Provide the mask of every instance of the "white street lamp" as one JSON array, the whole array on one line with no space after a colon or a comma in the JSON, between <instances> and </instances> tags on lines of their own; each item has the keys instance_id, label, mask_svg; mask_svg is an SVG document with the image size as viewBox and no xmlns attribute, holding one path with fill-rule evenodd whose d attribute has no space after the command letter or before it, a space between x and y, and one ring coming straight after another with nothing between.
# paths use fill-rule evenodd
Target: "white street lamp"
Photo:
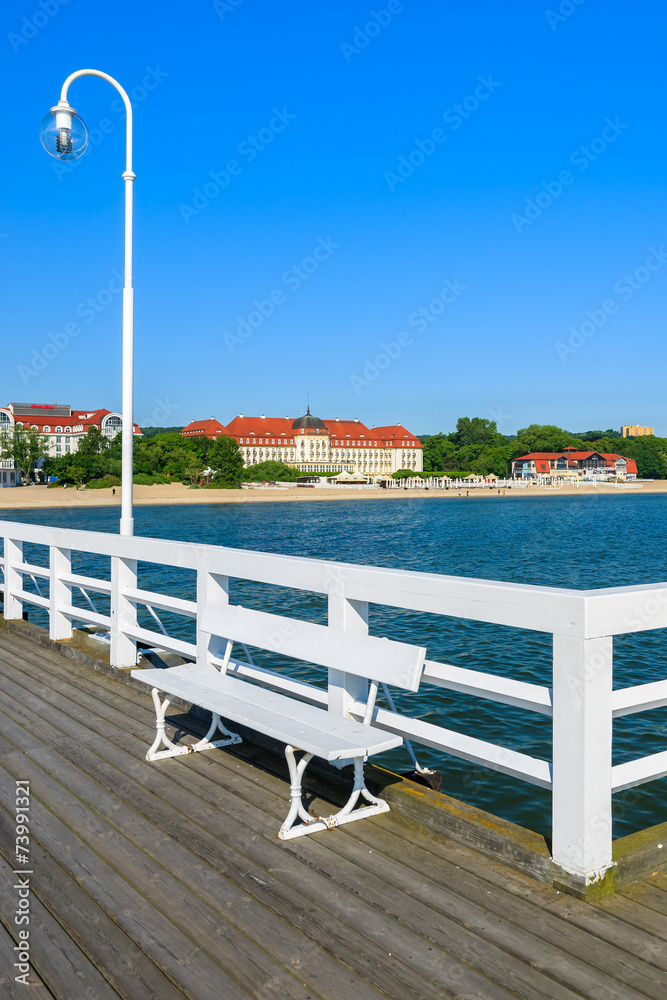
<instances>
[{"instance_id":1,"label":"white street lamp","mask_svg":"<svg viewBox=\"0 0 667 1000\"><path fill-rule=\"evenodd\" d=\"M63 84L60 102L50 110L41 123L40 138L43 146L50 155L58 159L68 160L77 158L85 152L88 140L87 131L84 123L67 101L68 90L71 83L81 76L94 76L106 80L114 86L124 101L126 112L126 169L122 176L125 183L125 254L122 333L122 475L120 535L132 535L134 526L132 500L133 455L133 342L134 301L132 283L133 182L135 178L132 168L132 108L128 95L116 80L101 71L84 69L71 74Z\"/></svg>"}]
</instances>

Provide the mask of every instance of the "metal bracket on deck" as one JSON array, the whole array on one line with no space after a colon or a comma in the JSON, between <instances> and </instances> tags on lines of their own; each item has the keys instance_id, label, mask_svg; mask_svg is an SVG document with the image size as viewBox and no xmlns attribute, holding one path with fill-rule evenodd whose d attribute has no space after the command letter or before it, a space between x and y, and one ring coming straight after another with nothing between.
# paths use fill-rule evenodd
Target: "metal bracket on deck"
<instances>
[{"instance_id":1,"label":"metal bracket on deck","mask_svg":"<svg viewBox=\"0 0 667 1000\"><path fill-rule=\"evenodd\" d=\"M160 703L159 692L157 688L152 688L152 695L156 713L156 739L146 755L146 759L150 761L192 753L241 743L242 739L238 734L230 733L222 723L219 715L213 713L210 727L206 735L195 744L174 744L165 731L165 716L170 703L169 698ZM224 739L210 741L216 730L220 731ZM166 749L158 750L161 745L165 745Z\"/></svg>"},{"instance_id":2,"label":"metal bracket on deck","mask_svg":"<svg viewBox=\"0 0 667 1000\"><path fill-rule=\"evenodd\" d=\"M289 769L291 803L289 813L278 834L280 839L286 840L325 830L389 811L389 804L371 794L366 787L363 769L364 758L354 758L354 786L347 803L341 810L329 817L312 818L304 807L302 797L302 785L303 775L313 755L307 752L297 764L295 757L294 748L288 745L284 750ZM361 795L370 804L354 810ZM297 818L303 820L300 825L294 826Z\"/></svg>"}]
</instances>

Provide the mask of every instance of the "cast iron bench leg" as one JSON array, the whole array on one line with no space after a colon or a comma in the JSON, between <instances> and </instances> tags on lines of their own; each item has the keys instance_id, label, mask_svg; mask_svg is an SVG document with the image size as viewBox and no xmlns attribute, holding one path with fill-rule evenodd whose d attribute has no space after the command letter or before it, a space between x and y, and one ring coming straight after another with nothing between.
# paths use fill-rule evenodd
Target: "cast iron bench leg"
<instances>
[{"instance_id":1,"label":"cast iron bench leg","mask_svg":"<svg viewBox=\"0 0 667 1000\"><path fill-rule=\"evenodd\" d=\"M307 752L297 764L294 754L294 748L288 745L284 750L289 769L291 803L288 815L279 832L279 839L286 840L329 829L357 820L389 811L388 803L372 795L366 787L363 770L364 759L360 757L354 759L355 776L353 789L346 805L336 813L328 817L311 817L303 806L302 795L302 780L306 768L313 755ZM369 804L353 812L361 795ZM303 821L300 825L293 826L298 817Z\"/></svg>"},{"instance_id":2,"label":"cast iron bench leg","mask_svg":"<svg viewBox=\"0 0 667 1000\"><path fill-rule=\"evenodd\" d=\"M206 735L196 743L177 745L172 742L165 732L165 715L170 703L169 698L160 703L159 690L153 687L152 694L156 712L156 736L153 744L145 756L147 760L151 761L242 743L242 738L237 734L231 733L222 723L219 715L213 713L210 727ZM223 739L215 740L210 740L217 729L223 735ZM166 749L161 750L157 749L163 744Z\"/></svg>"}]
</instances>

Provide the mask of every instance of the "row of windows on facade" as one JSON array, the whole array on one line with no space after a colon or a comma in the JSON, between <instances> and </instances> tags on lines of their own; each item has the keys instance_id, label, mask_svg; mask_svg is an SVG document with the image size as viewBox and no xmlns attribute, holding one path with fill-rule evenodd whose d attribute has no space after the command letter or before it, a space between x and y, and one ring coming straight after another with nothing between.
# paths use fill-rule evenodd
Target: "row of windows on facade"
<instances>
[{"instance_id":1,"label":"row of windows on facade","mask_svg":"<svg viewBox=\"0 0 667 1000\"><path fill-rule=\"evenodd\" d=\"M366 449L361 449L353 451L349 447L341 448L331 447L330 452L334 454L348 455L352 454L362 456L370 454L376 455L376 452L370 452ZM318 442L314 446L311 441L310 449L310 453L320 453L320 443ZM281 451L293 451L295 446L283 445L276 445ZM388 449L382 449L381 454L386 458L390 458L387 454ZM254 447L262 443L264 439L259 439L258 443L254 441L252 443ZM323 441L321 452L325 453L327 449ZM305 443L301 443L301 453L305 452ZM271 445L276 443L267 439L266 444ZM416 454L412 450L408 450L408 454ZM249 453L251 449L243 449ZM406 454L405 449L401 454Z\"/></svg>"},{"instance_id":2,"label":"row of windows on facade","mask_svg":"<svg viewBox=\"0 0 667 1000\"><path fill-rule=\"evenodd\" d=\"M267 444L293 448L297 444L288 443L287 438L281 440L274 438L244 438L242 437L238 439L240 444ZM377 440L372 442L370 441L350 441L345 443L345 445L339 445L334 441L331 445L332 449L347 447L362 447L366 448L373 447L386 449L393 446L387 445L380 445ZM326 439L313 439L311 442L311 448L313 444L313 440L317 447L327 447L328 443ZM305 440L300 440L301 448L305 448Z\"/></svg>"},{"instance_id":3,"label":"row of windows on facade","mask_svg":"<svg viewBox=\"0 0 667 1000\"><path fill-rule=\"evenodd\" d=\"M113 416L106 419L103 431L104 435L110 438L115 437L122 427L122 420L117 417ZM53 433L58 434L72 434L72 426L56 426L53 430L49 425L45 425L42 429L42 433L47 434ZM32 425L24 424L20 421L16 421L16 426L30 426L31 430L38 431L41 429L36 425ZM5 419L1 423L9 425L9 420ZM79 425L81 433L83 431L83 425ZM78 433L79 428L75 428L75 433Z\"/></svg>"},{"instance_id":4,"label":"row of windows on facade","mask_svg":"<svg viewBox=\"0 0 667 1000\"><path fill-rule=\"evenodd\" d=\"M361 451L341 449L341 456L347 458L358 458L364 461L373 461L377 464L380 460L388 464L391 460L390 457L385 455L369 454ZM281 457L290 457L286 454L288 449L266 447L256 449L258 454L265 454L278 455ZM406 460L415 460L415 452L402 452L401 457ZM243 448L240 450L245 457L250 457L255 453L255 449Z\"/></svg>"}]
</instances>

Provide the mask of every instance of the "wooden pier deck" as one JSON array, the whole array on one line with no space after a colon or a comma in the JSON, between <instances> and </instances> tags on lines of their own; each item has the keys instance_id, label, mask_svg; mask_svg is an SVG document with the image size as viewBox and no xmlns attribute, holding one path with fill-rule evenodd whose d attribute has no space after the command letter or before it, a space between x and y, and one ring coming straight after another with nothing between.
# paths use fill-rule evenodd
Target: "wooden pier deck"
<instances>
[{"instance_id":1,"label":"wooden pier deck","mask_svg":"<svg viewBox=\"0 0 667 1000\"><path fill-rule=\"evenodd\" d=\"M387 1000L508 1000L517 996L526 1000L665 1000L667 985L667 875L654 875L594 904L579 902L458 844L420 829L394 812L325 834L282 843L275 836L289 797L284 774L261 766L267 755L249 745L147 765L144 756L155 720L147 693L86 669L5 629L0 635L0 983L3 997L26 997L25 986L13 982L16 907L14 803L16 780L29 780L31 797L31 996L64 1000L178 1000Z\"/></svg>"}]
</instances>

